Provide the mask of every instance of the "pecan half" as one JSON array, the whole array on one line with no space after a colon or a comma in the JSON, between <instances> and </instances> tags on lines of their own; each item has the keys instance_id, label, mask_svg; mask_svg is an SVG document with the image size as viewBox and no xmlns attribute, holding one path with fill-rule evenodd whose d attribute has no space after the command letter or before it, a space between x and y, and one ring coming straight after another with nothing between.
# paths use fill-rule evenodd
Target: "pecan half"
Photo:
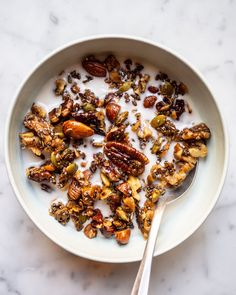
<instances>
[{"instance_id":1,"label":"pecan half","mask_svg":"<svg viewBox=\"0 0 236 295\"><path fill-rule=\"evenodd\" d=\"M125 132L126 126L124 125L120 125L119 127L115 126L112 128L110 130L107 134L106 137L106 141L117 141L119 142L124 141L126 135Z\"/></svg>"},{"instance_id":2,"label":"pecan half","mask_svg":"<svg viewBox=\"0 0 236 295\"><path fill-rule=\"evenodd\" d=\"M137 176L143 173L145 168L145 165L149 163L148 159L145 155L129 145L117 142L112 141L107 143L106 144L104 148L104 152L111 161L123 171L128 174L130 174L134 176Z\"/></svg>"},{"instance_id":3,"label":"pecan half","mask_svg":"<svg viewBox=\"0 0 236 295\"><path fill-rule=\"evenodd\" d=\"M98 77L105 77L106 75L106 68L103 63L93 58L89 57L88 57L82 61L82 65L84 68L90 75Z\"/></svg>"}]
</instances>

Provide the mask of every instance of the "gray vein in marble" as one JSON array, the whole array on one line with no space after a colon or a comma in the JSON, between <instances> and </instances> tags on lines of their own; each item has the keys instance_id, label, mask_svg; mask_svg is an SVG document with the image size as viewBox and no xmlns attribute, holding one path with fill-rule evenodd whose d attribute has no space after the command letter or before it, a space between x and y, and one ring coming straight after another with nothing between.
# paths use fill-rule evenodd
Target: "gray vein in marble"
<instances>
[{"instance_id":1,"label":"gray vein in marble","mask_svg":"<svg viewBox=\"0 0 236 295\"><path fill-rule=\"evenodd\" d=\"M6 287L6 289L9 295L10 294L21 295L21 293L19 291L12 287L12 286L6 278L1 276L0 279L0 284L4 284Z\"/></svg>"},{"instance_id":2,"label":"gray vein in marble","mask_svg":"<svg viewBox=\"0 0 236 295\"><path fill-rule=\"evenodd\" d=\"M55 25L58 25L59 24L59 20L58 17L57 17L52 13L50 13L49 18L51 22Z\"/></svg>"}]
</instances>

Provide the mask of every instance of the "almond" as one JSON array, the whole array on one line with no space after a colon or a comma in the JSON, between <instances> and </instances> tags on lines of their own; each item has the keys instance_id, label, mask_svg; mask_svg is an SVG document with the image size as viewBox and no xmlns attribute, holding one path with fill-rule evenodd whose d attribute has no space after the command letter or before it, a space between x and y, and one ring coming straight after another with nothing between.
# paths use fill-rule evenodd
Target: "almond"
<instances>
[{"instance_id":1,"label":"almond","mask_svg":"<svg viewBox=\"0 0 236 295\"><path fill-rule=\"evenodd\" d=\"M121 108L118 104L111 102L112 103L108 103L106 107L106 115L109 121L113 123L115 120Z\"/></svg>"},{"instance_id":2,"label":"almond","mask_svg":"<svg viewBox=\"0 0 236 295\"><path fill-rule=\"evenodd\" d=\"M147 96L144 100L143 104L145 108L149 108L153 107L157 99L157 97L153 95L151 96Z\"/></svg>"},{"instance_id":3,"label":"almond","mask_svg":"<svg viewBox=\"0 0 236 295\"><path fill-rule=\"evenodd\" d=\"M80 122L78 122L74 120L68 120L63 123L63 131L66 136L71 137L75 139L78 139L88 137L93 135L94 133L93 129L86 125Z\"/></svg>"},{"instance_id":4,"label":"almond","mask_svg":"<svg viewBox=\"0 0 236 295\"><path fill-rule=\"evenodd\" d=\"M90 75L98 77L105 77L106 75L106 69L105 67L102 63L98 61L94 61L85 59L85 60L82 61L82 65L84 68Z\"/></svg>"}]
</instances>

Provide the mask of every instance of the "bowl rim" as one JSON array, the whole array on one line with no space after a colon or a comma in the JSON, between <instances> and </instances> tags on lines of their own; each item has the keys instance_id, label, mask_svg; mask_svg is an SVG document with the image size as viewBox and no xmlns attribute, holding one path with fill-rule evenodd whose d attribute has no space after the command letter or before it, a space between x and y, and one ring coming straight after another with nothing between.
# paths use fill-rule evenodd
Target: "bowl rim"
<instances>
[{"instance_id":1,"label":"bowl rim","mask_svg":"<svg viewBox=\"0 0 236 295\"><path fill-rule=\"evenodd\" d=\"M170 244L169 247L161 251L156 250L153 256L157 256L167 252L173 249L183 242L193 234L204 222L215 206L222 190L226 176L229 158L229 138L225 120L223 120L218 101L216 99L213 93L210 89L203 75L187 60L180 54L173 50L157 42L141 37L122 34L100 34L96 35L91 35L68 42L52 51L39 61L28 73L22 81L16 91L11 102L8 110L5 128L4 144L5 158L5 162L9 179L17 200L23 208L25 212L30 218L41 232L49 238L53 242L74 255L95 261L110 263L123 263L139 261L142 259L142 255L137 255L136 257L128 258L120 258L116 259L112 258L102 258L93 255L91 256L86 253L78 253L72 249L70 249L61 242L56 239L57 238L41 226L25 203L18 189L18 187L13 176L9 154L9 139L11 120L15 105L22 90L25 84L35 72L39 69L41 65L48 61L52 57L61 51L77 44L89 41L95 41L101 39L125 39L135 41L157 47L175 57L191 69L208 90L212 97L219 115L223 130L224 138L224 162L220 181L218 184L218 188L214 198L211 203L208 210L206 210L201 219L182 237L180 241Z\"/></svg>"}]
</instances>

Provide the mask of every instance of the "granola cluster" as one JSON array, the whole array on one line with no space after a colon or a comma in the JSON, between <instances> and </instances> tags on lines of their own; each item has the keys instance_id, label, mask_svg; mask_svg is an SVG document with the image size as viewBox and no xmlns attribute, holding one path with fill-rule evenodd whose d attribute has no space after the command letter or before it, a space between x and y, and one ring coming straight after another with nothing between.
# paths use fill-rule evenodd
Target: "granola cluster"
<instances>
[{"instance_id":1,"label":"granola cluster","mask_svg":"<svg viewBox=\"0 0 236 295\"><path fill-rule=\"evenodd\" d=\"M39 157L44 161L40 167L30 167L25 171L28 179L40 183L43 190L52 192L51 184L67 191L68 200L66 204L59 202L53 202L49 211L50 215L63 225L67 224L71 219L77 231L83 231L86 236L91 239L96 237L99 231L106 238L114 237L119 244L128 244L135 217L144 238L148 236L155 208L159 199L167 190L178 186L183 182L190 170L194 168L198 159L207 155L206 141L211 137L210 129L203 123L181 130L175 126L184 112L192 112L189 105L182 97L189 91L184 83L172 80L165 74L160 72L156 76L154 82L150 83L150 75L144 73L144 66L129 59L122 63L113 55L109 55L103 61L93 56L88 56L82 60L82 66L87 73L83 81L81 73L74 70L68 73L61 73L59 78L55 82L54 94L63 100L58 106L47 113L41 106L34 104L26 115L23 123L26 131L19 134L22 147L30 150L35 156ZM89 87L81 92L81 85L87 84L94 79L103 79L107 84L109 91L104 97L98 97ZM86 153L82 152L81 148L86 138L90 138L91 147L98 149L87 168ZM97 201L103 201L110 209L110 215L105 217L97 205ZM150 120L142 120L141 104L143 108L154 111ZM173 145L173 156L171 162L164 159ZM94 184L93 179L96 173L100 175L100 184ZM122 109L122 102L131 105L130 112ZM145 193L146 201L141 206L140 198L141 192ZM154 155L156 160L150 164L149 154ZM134 146L134 135L139 143L139 148ZM136 120L131 122L129 118L132 111ZM145 179L143 175L149 165L150 169ZM97 141L93 140L94 135L99 135L101 139ZM150 151L144 153L145 148L151 144ZM78 160L82 161L79 168Z\"/></svg>"}]
</instances>

